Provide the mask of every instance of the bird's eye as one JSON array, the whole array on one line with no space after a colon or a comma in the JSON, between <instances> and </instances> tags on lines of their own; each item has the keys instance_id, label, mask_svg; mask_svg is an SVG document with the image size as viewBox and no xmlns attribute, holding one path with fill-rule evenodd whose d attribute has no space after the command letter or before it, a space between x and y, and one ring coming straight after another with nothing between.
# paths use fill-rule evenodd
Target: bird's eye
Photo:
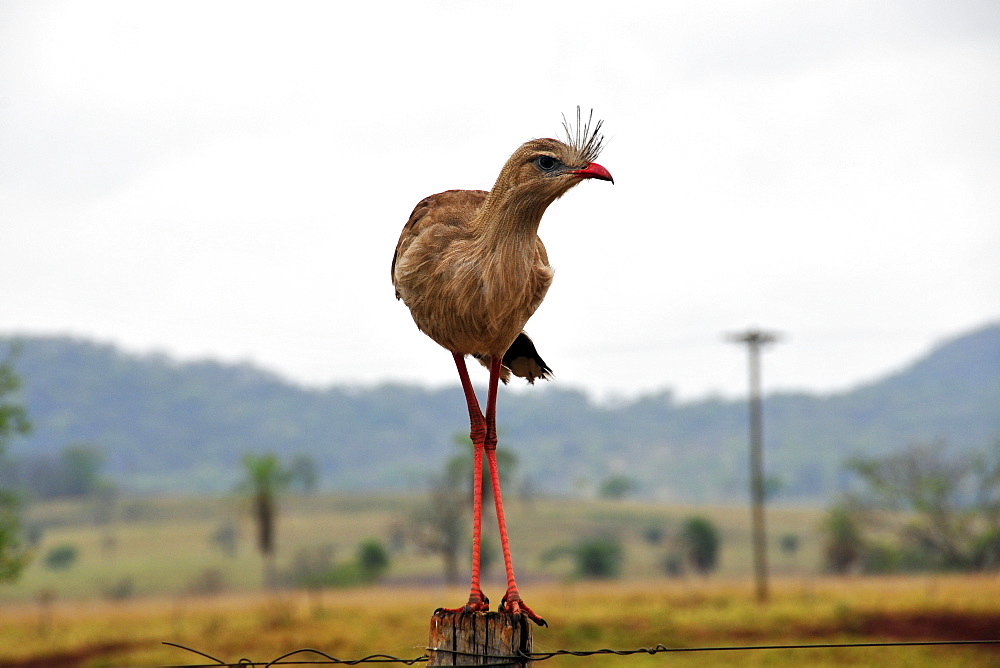
<instances>
[{"instance_id":1,"label":"bird's eye","mask_svg":"<svg viewBox=\"0 0 1000 668\"><path fill-rule=\"evenodd\" d=\"M535 161L536 166L543 172L552 172L560 166L560 162L554 158L547 156L540 156Z\"/></svg>"}]
</instances>

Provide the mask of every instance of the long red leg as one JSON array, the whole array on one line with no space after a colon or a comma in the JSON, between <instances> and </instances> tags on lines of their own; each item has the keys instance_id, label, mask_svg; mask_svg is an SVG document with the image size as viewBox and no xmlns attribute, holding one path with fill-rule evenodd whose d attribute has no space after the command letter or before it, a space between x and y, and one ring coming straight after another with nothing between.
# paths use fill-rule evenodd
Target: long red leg
<instances>
[{"instance_id":1,"label":"long red leg","mask_svg":"<svg viewBox=\"0 0 1000 668\"><path fill-rule=\"evenodd\" d=\"M459 373L469 412L471 429L470 436L473 442L474 455L473 462L473 526L471 584L468 604L462 608L448 610L453 612L464 611L487 611L490 602L482 592L480 582L480 561L483 454L483 446L487 431L486 424L470 380L463 355L452 353Z\"/></svg>"},{"instance_id":2,"label":"long red leg","mask_svg":"<svg viewBox=\"0 0 1000 668\"><path fill-rule=\"evenodd\" d=\"M508 584L507 591L501 603L501 609L514 614L523 613L539 625L547 626L545 620L531 610L521 599L516 585L502 501L501 489L496 452L497 441L496 430L496 398L502 359L494 358L491 363L489 388L485 420L486 424L486 433L484 448L489 465L502 551L504 559Z\"/></svg>"}]
</instances>

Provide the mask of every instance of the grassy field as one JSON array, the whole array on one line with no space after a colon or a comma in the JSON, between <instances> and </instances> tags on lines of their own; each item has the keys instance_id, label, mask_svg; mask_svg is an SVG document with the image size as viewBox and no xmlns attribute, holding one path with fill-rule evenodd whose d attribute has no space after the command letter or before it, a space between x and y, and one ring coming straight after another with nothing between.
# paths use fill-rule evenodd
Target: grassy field
<instances>
[{"instance_id":1,"label":"grassy field","mask_svg":"<svg viewBox=\"0 0 1000 668\"><path fill-rule=\"evenodd\" d=\"M259 592L261 565L252 548L252 533L240 503L231 499L122 499L109 522L94 524L94 508L86 503L45 504L32 508L29 521L42 528L37 558L18 584L0 586L0 666L48 666L190 665L212 663L204 657L162 644L173 641L234 664L242 658L265 662L301 647L314 647L346 660L380 652L410 659L424 654L430 615L436 606L461 604L468 590L442 584L440 560L396 539L419 498L325 496L285 500L279 532L279 570L287 570L300 550L331 545L338 561L350 559L358 543L372 536L394 547L389 575L379 586L309 592L290 590L267 594ZM772 509L769 513L775 574L772 601L764 607L752 602L745 509L663 506L642 503L538 500L511 503L509 518L523 595L552 625L535 631L535 651L646 648L660 643L671 647L1000 638L1000 577L995 575L837 579L820 576L819 512L807 509ZM634 666L666 663L683 666L900 665L927 666L1000 666L1000 647L933 647L771 650L552 659L540 665ZM711 577L667 578L660 567L669 541L654 544L644 539L650 527L664 527L668 536L692 513L710 517L724 531L720 570ZM573 579L570 559L545 560L542 556L583 536L611 534L625 545L624 577L616 581L586 582ZM61 543L76 545L80 557L72 567L61 571L44 568L42 556ZM225 556L209 539L226 521L236 521L241 535L235 557ZM794 555L784 554L776 546L779 535L797 533L802 545ZM498 600L503 590L496 571L483 582L487 594ZM215 572L214 595L203 594L206 572Z\"/></svg>"},{"instance_id":2,"label":"grassy field","mask_svg":"<svg viewBox=\"0 0 1000 668\"><path fill-rule=\"evenodd\" d=\"M226 592L254 592L260 587L262 566L254 547L254 533L244 501L234 498L158 498L138 497L118 500L112 511L98 512L95 501L59 501L31 506L26 523L40 529L37 558L17 584L0 586L0 602L30 600L44 590L64 599L78 600L113 595L113 590L129 589L134 596L161 595L196 590L210 571L221 577ZM623 579L653 579L664 575L663 562L684 518L705 515L718 525L722 538L717 576L728 578L745 577L750 571L748 512L744 508L700 506L688 507L626 501L585 501L565 499L518 500L515 496L506 504L513 551L520 575L535 580L564 580L572 575L574 564L569 558L545 558L588 537L614 536L624 545ZM423 552L406 537L411 516L426 500L421 496L325 496L285 498L281 504L277 534L278 569L287 571L303 552L325 548L333 553L335 561L350 561L360 543L373 537L392 549L392 563L388 577L396 584L424 584L442 579L441 557ZM819 573L821 566L820 511L798 508L769 510L772 571L778 575ZM70 569L52 570L44 566L44 555L58 545L74 545L79 556ZM227 556L211 539L226 523L237 529L236 556ZM495 522L484 512L484 542L498 556ZM780 536L790 533L798 535L801 545L793 556L778 548ZM650 529L661 529L666 539L654 544L645 537Z\"/></svg>"}]
</instances>

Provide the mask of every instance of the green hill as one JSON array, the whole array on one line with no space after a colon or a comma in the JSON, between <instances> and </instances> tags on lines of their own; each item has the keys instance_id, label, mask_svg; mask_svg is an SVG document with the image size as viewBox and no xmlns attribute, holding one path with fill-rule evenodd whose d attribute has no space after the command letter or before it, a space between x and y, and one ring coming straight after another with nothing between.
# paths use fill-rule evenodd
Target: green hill
<instances>
[{"instance_id":1,"label":"green hill","mask_svg":"<svg viewBox=\"0 0 1000 668\"><path fill-rule=\"evenodd\" d=\"M440 390L391 384L369 387L334 386L323 390L305 389L252 366L209 362L179 363L161 355L131 355L108 345L63 337L24 337L14 366L24 382L23 398L35 428L31 435L13 442L9 457L22 460L50 457L72 443L93 443L104 453L107 475L123 486L140 491L194 492L230 489L239 476L242 453L274 451L284 458L306 453L318 463L324 487L350 490L418 487L455 452L454 435L466 430L467 416L459 387ZM612 406L596 403L583 393L552 385L524 393L504 393L500 440L518 455L520 472L539 493L556 494L592 491L612 470L637 479L641 494L663 499L726 500L746 497L746 403L716 399L677 403L668 391ZM785 499L822 500L844 485L841 466L847 455L878 454L916 441L946 440L955 451L990 447L1000 435L1000 325L992 325L945 342L908 368L849 392L830 395L776 394L765 398L765 462ZM0 337L0 359L13 339Z\"/></svg>"}]
</instances>

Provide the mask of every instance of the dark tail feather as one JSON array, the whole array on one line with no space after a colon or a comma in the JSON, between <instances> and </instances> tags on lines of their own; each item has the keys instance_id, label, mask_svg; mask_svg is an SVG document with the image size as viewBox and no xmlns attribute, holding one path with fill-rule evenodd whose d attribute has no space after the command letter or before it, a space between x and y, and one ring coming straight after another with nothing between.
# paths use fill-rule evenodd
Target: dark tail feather
<instances>
[{"instance_id":1,"label":"dark tail feather","mask_svg":"<svg viewBox=\"0 0 1000 668\"><path fill-rule=\"evenodd\" d=\"M503 366L510 370L514 375L524 378L532 385L537 378L547 379L551 376L552 371L538 353L532 341L525 332L521 332L510 346L504 355L502 361Z\"/></svg>"}]
</instances>

